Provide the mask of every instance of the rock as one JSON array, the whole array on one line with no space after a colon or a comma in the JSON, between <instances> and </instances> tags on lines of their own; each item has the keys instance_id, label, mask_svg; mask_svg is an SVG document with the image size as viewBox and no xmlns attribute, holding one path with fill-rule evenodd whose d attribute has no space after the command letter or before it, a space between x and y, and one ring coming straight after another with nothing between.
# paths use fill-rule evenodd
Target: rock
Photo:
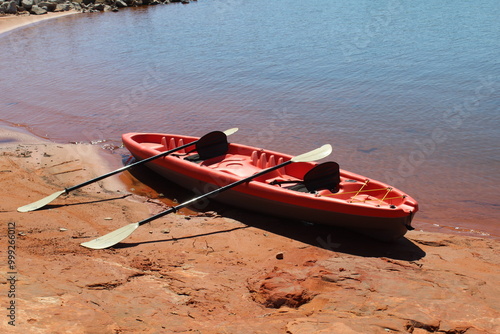
<instances>
[{"instance_id":1,"label":"rock","mask_svg":"<svg viewBox=\"0 0 500 334\"><path fill-rule=\"evenodd\" d=\"M103 3L96 3L93 5L93 9L99 11L104 11L106 5Z\"/></svg>"},{"instance_id":2,"label":"rock","mask_svg":"<svg viewBox=\"0 0 500 334\"><path fill-rule=\"evenodd\" d=\"M326 274L322 276L321 279L326 282L335 283L339 280L338 277L335 276L331 274Z\"/></svg>"},{"instance_id":3,"label":"rock","mask_svg":"<svg viewBox=\"0 0 500 334\"><path fill-rule=\"evenodd\" d=\"M269 308L280 308L283 306L287 306L293 308L297 308L304 304L309 302L314 296L304 287L300 284L300 280L292 274L290 273L275 269L268 275L266 275L264 279L255 281L249 284L249 289L252 293L252 298L257 302Z\"/></svg>"},{"instance_id":4,"label":"rock","mask_svg":"<svg viewBox=\"0 0 500 334\"><path fill-rule=\"evenodd\" d=\"M16 14L18 11L15 1L11 1L9 2L4 2L1 7L2 7L2 11L7 14Z\"/></svg>"},{"instance_id":5,"label":"rock","mask_svg":"<svg viewBox=\"0 0 500 334\"><path fill-rule=\"evenodd\" d=\"M429 332L427 330L419 328L415 328L412 332L412 334L428 334Z\"/></svg>"},{"instance_id":6,"label":"rock","mask_svg":"<svg viewBox=\"0 0 500 334\"><path fill-rule=\"evenodd\" d=\"M359 334L360 332L350 327L343 323L339 322L331 322L329 321L321 322L306 318L300 318L290 322L286 326L286 334L309 334L313 333L318 334L329 334L333 333L338 334Z\"/></svg>"},{"instance_id":7,"label":"rock","mask_svg":"<svg viewBox=\"0 0 500 334\"><path fill-rule=\"evenodd\" d=\"M41 3L40 1L37 5L42 8L47 8L45 9L49 12L54 12L56 8L57 4L55 2L43 1Z\"/></svg>"},{"instance_id":8,"label":"rock","mask_svg":"<svg viewBox=\"0 0 500 334\"><path fill-rule=\"evenodd\" d=\"M36 5L33 5L30 11L29 10L30 14L37 15L42 15L47 13L47 10Z\"/></svg>"},{"instance_id":9,"label":"rock","mask_svg":"<svg viewBox=\"0 0 500 334\"><path fill-rule=\"evenodd\" d=\"M119 247L99 251L83 248L80 243L121 227L127 221L139 221L151 213L143 201L108 201L110 192L117 189L115 185L104 191L86 191L79 194L78 202L93 202L91 210L88 205L74 205L55 210L41 210L34 214L18 214L16 208L27 203L25 199L40 191L51 193L55 184L73 184L75 175L59 172L67 170L67 156L75 156L74 167L82 167L80 177L89 179L111 169L102 160L99 145L75 150L75 145L38 143L29 136L30 157L18 153L18 144L2 143L0 151L0 182L5 191L0 202L2 221L15 223L16 241L16 262L19 314L16 332L4 321L0 322L0 333L60 333L62 328L71 333L195 333L287 334L418 333L453 334L493 334L500 328L500 259L498 239L413 231L404 242L386 246L361 238L345 236L339 249L332 250L321 245L316 236L324 236L323 228L317 234L297 224L277 223L273 218L241 212L240 221L227 217L193 217L187 225L183 215L170 215L138 230ZM41 169L39 163L44 154L50 155L51 165ZM1 287L7 287L8 277L5 268L0 280ZM287 255L287 260L279 261L274 256L281 252ZM95 155L81 155L95 148ZM171 230L170 234L160 234L166 227ZM103 190L97 182L92 190ZM68 228L67 232L58 232L60 226ZM9 133L0 138L13 138ZM103 217L114 217L105 222Z\"/></svg>"},{"instance_id":10,"label":"rock","mask_svg":"<svg viewBox=\"0 0 500 334\"><path fill-rule=\"evenodd\" d=\"M54 12L59 12L68 11L72 9L73 8L71 4L69 3L66 3L62 4L57 4L55 9Z\"/></svg>"},{"instance_id":11,"label":"rock","mask_svg":"<svg viewBox=\"0 0 500 334\"><path fill-rule=\"evenodd\" d=\"M81 4L76 2L72 2L70 5L71 8L75 10L81 12L82 10Z\"/></svg>"},{"instance_id":12,"label":"rock","mask_svg":"<svg viewBox=\"0 0 500 334\"><path fill-rule=\"evenodd\" d=\"M115 2L115 6L119 8L129 7L128 6L123 0L118 0Z\"/></svg>"},{"instance_id":13,"label":"rock","mask_svg":"<svg viewBox=\"0 0 500 334\"><path fill-rule=\"evenodd\" d=\"M166 4L173 2L189 3L189 0L115 0L74 0L70 1L66 0L24 0L4 1L0 0L0 14L19 14L27 11L31 14L36 15L41 15L50 12L62 12L72 10L83 12L101 12L118 11L118 8Z\"/></svg>"},{"instance_id":14,"label":"rock","mask_svg":"<svg viewBox=\"0 0 500 334\"><path fill-rule=\"evenodd\" d=\"M204 212L198 212L200 213L196 214L196 217L211 217L213 218L218 217L222 217L215 211L208 211Z\"/></svg>"},{"instance_id":15,"label":"rock","mask_svg":"<svg viewBox=\"0 0 500 334\"><path fill-rule=\"evenodd\" d=\"M486 330L482 330L472 327L468 327L464 328L457 328L459 329L455 330L455 333L459 333L476 334L488 334L490 333ZM450 332L448 333L452 333L454 332Z\"/></svg>"},{"instance_id":16,"label":"rock","mask_svg":"<svg viewBox=\"0 0 500 334\"><path fill-rule=\"evenodd\" d=\"M25 9L29 11L30 11L32 7L34 4L34 0L22 0L21 2L21 6Z\"/></svg>"}]
</instances>

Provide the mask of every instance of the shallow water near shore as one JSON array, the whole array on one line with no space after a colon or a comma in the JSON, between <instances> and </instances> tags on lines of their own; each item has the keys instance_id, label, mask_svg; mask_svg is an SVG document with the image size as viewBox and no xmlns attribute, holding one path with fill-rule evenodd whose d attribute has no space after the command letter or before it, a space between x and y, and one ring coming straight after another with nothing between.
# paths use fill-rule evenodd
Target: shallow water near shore
<instances>
[{"instance_id":1,"label":"shallow water near shore","mask_svg":"<svg viewBox=\"0 0 500 334\"><path fill-rule=\"evenodd\" d=\"M416 198L421 206L413 225L422 230L500 236L498 195L494 192L500 167L499 158L499 41L498 2L491 0L478 1L473 4L435 1L426 4L385 1L353 3L346 1L319 1L313 6L297 0L276 3L262 0L200 1L186 6L178 4L122 10L117 13L79 14L39 23L0 35L0 120L11 126L22 126L39 136L60 142L91 141L110 148L120 145L120 134L127 132L159 132L201 135L216 129L241 128L229 140L299 155L328 142L334 146L334 152L329 159L337 161L342 168L389 183Z\"/></svg>"}]
</instances>

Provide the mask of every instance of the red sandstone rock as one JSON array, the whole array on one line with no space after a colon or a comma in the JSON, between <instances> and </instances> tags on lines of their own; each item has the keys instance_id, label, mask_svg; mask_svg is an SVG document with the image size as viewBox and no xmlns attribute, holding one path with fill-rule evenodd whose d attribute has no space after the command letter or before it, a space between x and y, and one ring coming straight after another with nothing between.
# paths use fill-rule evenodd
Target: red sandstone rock
<instances>
[{"instance_id":1,"label":"red sandstone rock","mask_svg":"<svg viewBox=\"0 0 500 334\"><path fill-rule=\"evenodd\" d=\"M117 164L96 170L104 162L96 155L75 145L56 145L47 143L13 144L0 146L0 181L3 191L0 214L4 229L0 234L0 249L7 250L7 222L15 222L16 242L16 327L8 325L5 306L0 327L2 333L199 333L207 334L238 333L246 334L375 333L496 333L500 323L500 267L498 242L494 240L411 231L406 239L391 245L372 242L360 236L320 227L301 225L224 207L217 206L218 215L198 216L169 215L141 228L116 248L97 251L83 248L79 244L129 223L139 221L159 209L157 204L116 190L123 186L118 178L88 187L66 197L61 197L45 210L28 213L17 213L16 208L56 191L116 168ZM4 256L0 278L2 305L8 305L8 267ZM281 260L276 258L277 253L286 254ZM329 248L324 239L336 246Z\"/></svg>"}]
</instances>

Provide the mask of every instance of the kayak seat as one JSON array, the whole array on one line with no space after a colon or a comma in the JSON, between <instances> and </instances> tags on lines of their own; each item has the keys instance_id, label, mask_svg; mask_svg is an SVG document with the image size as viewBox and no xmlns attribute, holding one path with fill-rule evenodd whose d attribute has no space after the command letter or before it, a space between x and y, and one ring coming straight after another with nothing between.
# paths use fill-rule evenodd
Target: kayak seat
<instances>
[{"instance_id":1,"label":"kayak seat","mask_svg":"<svg viewBox=\"0 0 500 334\"><path fill-rule=\"evenodd\" d=\"M281 176L269 178L266 179L265 182L272 185L287 183L300 183L303 181L300 179L298 179L288 175L283 175Z\"/></svg>"},{"instance_id":2,"label":"kayak seat","mask_svg":"<svg viewBox=\"0 0 500 334\"><path fill-rule=\"evenodd\" d=\"M242 156L236 156L226 155L223 161L219 161L218 163L210 165L211 168L230 174L234 175L238 177L243 178L253 175L261 171L261 169L256 167L246 158Z\"/></svg>"},{"instance_id":3,"label":"kayak seat","mask_svg":"<svg viewBox=\"0 0 500 334\"><path fill-rule=\"evenodd\" d=\"M273 181L269 184L280 185L288 183L294 183L294 185L285 188L295 191L315 193L317 191L326 189L332 192L337 192L340 181L340 170L339 165L335 162L325 162L314 167L305 174L303 180L295 181Z\"/></svg>"}]
</instances>

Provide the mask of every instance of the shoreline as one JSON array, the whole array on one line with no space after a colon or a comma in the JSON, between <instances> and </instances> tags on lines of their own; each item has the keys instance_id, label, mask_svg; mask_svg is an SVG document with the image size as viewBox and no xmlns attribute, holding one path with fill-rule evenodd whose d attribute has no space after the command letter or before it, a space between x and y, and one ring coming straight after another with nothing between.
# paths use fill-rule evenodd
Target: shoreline
<instances>
[{"instance_id":1,"label":"shoreline","mask_svg":"<svg viewBox=\"0 0 500 334\"><path fill-rule=\"evenodd\" d=\"M41 22L47 20L53 19L69 15L79 14L80 12L73 10L68 11L60 12L57 13L51 12L43 15L12 15L0 16L0 35L19 28L29 25Z\"/></svg>"},{"instance_id":2,"label":"shoreline","mask_svg":"<svg viewBox=\"0 0 500 334\"><path fill-rule=\"evenodd\" d=\"M45 20L59 18L57 17L81 13L77 11L70 12L50 13L43 15L15 16L10 16L0 17L0 34L28 25L38 23ZM473 229L459 228L451 225L445 226L447 225L440 226L434 232L441 233L447 233L448 231L452 234L490 238L498 241L500 237L498 235L490 234L479 229L477 230ZM44 136L33 133L29 127L26 127L22 130L29 132L33 135L42 138ZM7 126L12 127L13 125L5 122L1 122ZM430 231L427 227L425 230ZM5 24L1 25L3 21ZM16 129L15 125L13 128Z\"/></svg>"},{"instance_id":3,"label":"shoreline","mask_svg":"<svg viewBox=\"0 0 500 334\"><path fill-rule=\"evenodd\" d=\"M96 176L109 172L110 170L122 167L121 162L116 160L116 155L105 149L97 145L78 143L79 144L63 143L57 143L35 135L24 128L19 129L5 124L0 124L0 149L6 149L11 148L16 145L32 147L63 148L67 151L64 155L69 157L78 156L79 159L85 159L90 166ZM104 182L109 189L118 189L118 192L125 191L125 184L116 178L111 178ZM51 157L53 153L45 153L43 157L38 160L48 160L43 158ZM70 181L66 186L76 185ZM32 152L28 150L30 156ZM66 157L69 161L71 158Z\"/></svg>"},{"instance_id":4,"label":"shoreline","mask_svg":"<svg viewBox=\"0 0 500 334\"><path fill-rule=\"evenodd\" d=\"M156 199L131 194L129 190L141 183L139 175L124 172L120 180L115 176L60 197L45 208L34 212L18 213L16 208L44 197L56 191L100 175L108 167L103 164L98 147L87 144L59 144L0 127L0 181L4 193L0 208L0 218L5 224L0 240L1 247L14 244L15 260L8 265L4 258L0 281L5 288L10 282L9 298L11 309L4 308L4 319L0 324L1 332L24 333L28 328L41 333L56 333L62 328L73 333L133 333L182 332L190 329L208 334L233 333L337 333L341 334L394 332L420 334L435 332L480 334L493 333L500 324L500 257L496 240L430 232L411 231L403 239L391 244L380 243L352 233L319 226L307 226L222 206L214 206L210 211L185 215L171 214L147 224L117 246L103 250L89 250L79 244L164 210L168 207ZM115 185L127 179L128 189L118 190Z\"/></svg>"},{"instance_id":5,"label":"shoreline","mask_svg":"<svg viewBox=\"0 0 500 334\"><path fill-rule=\"evenodd\" d=\"M58 9L55 1L50 0L44 5L52 5L52 9L41 9L45 13L32 14L30 13L31 5L23 5L24 9L16 14L0 14L0 34L16 29L23 26L58 17L80 13L89 12L96 12L117 11L123 8L137 7L142 6L150 6L162 4L181 3L185 5L198 0L120 0L116 1L112 0L97 2L93 0L86 4L79 2L67 4Z\"/></svg>"}]
</instances>

